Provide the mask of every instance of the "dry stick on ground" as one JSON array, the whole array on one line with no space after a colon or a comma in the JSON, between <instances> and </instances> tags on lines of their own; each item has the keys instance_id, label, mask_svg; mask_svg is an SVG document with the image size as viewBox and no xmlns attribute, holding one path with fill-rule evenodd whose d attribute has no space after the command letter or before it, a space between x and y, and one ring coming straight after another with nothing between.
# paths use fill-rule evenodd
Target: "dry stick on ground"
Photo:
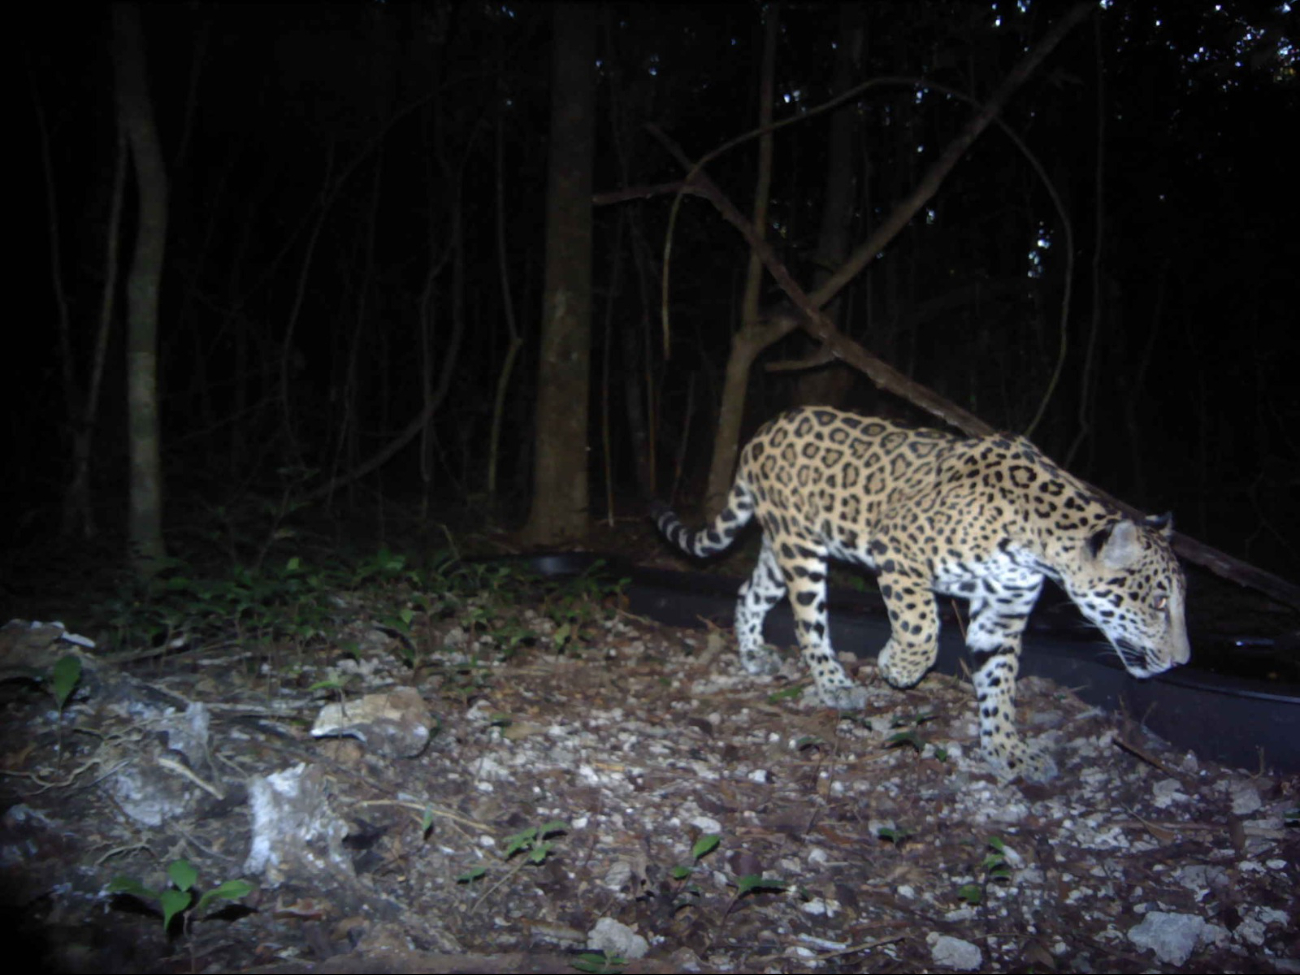
<instances>
[{"instance_id":1,"label":"dry stick on ground","mask_svg":"<svg viewBox=\"0 0 1300 975\"><path fill-rule=\"evenodd\" d=\"M990 100L973 118L926 174L911 195L901 202L864 244L858 247L840 270L811 295L802 289L770 247L709 177L696 167L673 141L653 126L649 130L690 173L684 181L602 194L592 201L597 205L667 192L689 193L706 199L739 231L798 310L778 312L770 318L775 326L800 327L819 340L832 355L860 370L879 387L901 397L972 436L986 436L995 432L990 425L923 385L912 380L840 332L818 309L855 276L935 193L947 173L983 129L988 126L1012 92L1075 24L1090 12L1089 4L1073 7L1007 77ZM1300 588L1274 575L1184 535L1175 532L1174 547L1182 557L1236 583L1253 588L1281 603L1300 609ZM1131 517L1141 517L1141 513L1092 485L1085 485L1096 495Z\"/></svg>"}]
</instances>

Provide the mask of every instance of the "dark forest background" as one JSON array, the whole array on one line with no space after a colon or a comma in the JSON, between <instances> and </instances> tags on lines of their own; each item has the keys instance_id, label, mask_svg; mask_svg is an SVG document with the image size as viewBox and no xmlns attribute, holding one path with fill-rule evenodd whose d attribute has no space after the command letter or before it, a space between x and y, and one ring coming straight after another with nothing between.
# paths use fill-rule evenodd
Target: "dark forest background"
<instances>
[{"instance_id":1,"label":"dark forest background","mask_svg":"<svg viewBox=\"0 0 1300 975\"><path fill-rule=\"evenodd\" d=\"M551 4L434 3L140 5L147 87L168 180L166 245L158 304L158 398L165 532L175 538L204 511L290 497L370 525L379 507L430 516L453 507L472 523L509 530L524 525L532 498L543 292L554 17ZM919 213L839 295L838 328L893 366L999 429L1027 430L1044 451L1100 487L1146 511L1174 510L1180 530L1285 577L1297 577L1300 432L1296 129L1300 128L1296 16L1285 3L1168 1L1099 5L1013 94L996 125L982 134ZM19 549L52 537L125 537L129 501L124 284L139 222L131 153L120 149L109 7L29 9L11 149L19 193L4 426L6 545ZM749 247L706 201L685 196L671 234L668 355L660 313L672 193L594 205L588 428L590 519L642 518L646 496L668 496L688 509L704 495L731 336L738 325ZM796 117L834 95L845 7L832 4L591 4L582 8L595 30L594 193L680 181L685 171L647 127L650 122L695 159L757 126L765 25L775 17L774 118ZM853 10L860 41L852 82L891 77L839 111L850 115L851 194L841 211L851 247L867 237L1066 7L1025 0L1019 3L869 2ZM780 258L807 289L828 267L819 251L834 111L775 132L767 233ZM839 364L790 371L766 366L816 355L817 345L797 331L764 351L749 374L741 437L786 406L814 400L933 425L940 422ZM752 139L710 161L705 170L744 213L752 210L758 142ZM78 432L90 443L83 511L69 509ZM106 293L113 298L99 384L93 370ZM767 277L761 300L776 305L785 297Z\"/></svg>"}]
</instances>

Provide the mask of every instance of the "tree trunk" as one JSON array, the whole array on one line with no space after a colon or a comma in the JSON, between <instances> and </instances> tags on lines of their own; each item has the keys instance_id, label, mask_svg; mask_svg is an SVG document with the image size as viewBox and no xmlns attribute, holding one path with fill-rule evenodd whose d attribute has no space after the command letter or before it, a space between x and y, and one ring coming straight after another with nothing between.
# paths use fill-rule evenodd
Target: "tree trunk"
<instances>
[{"instance_id":1,"label":"tree trunk","mask_svg":"<svg viewBox=\"0 0 1300 975\"><path fill-rule=\"evenodd\" d=\"M831 270L840 266L848 255L853 207L855 165L853 152L859 116L856 106L848 105L836 111L831 120L828 147L826 182L817 249L817 265L813 287L821 286L830 276ZM835 57L834 91L847 91L861 76L861 60L865 37L865 7L862 3L846 2L838 6L839 28ZM820 368L801 371L796 382L796 401L800 404L836 404L854 382L855 375L841 363L832 362ZM837 327L841 327L841 299L837 297L822 310Z\"/></svg>"},{"instance_id":2,"label":"tree trunk","mask_svg":"<svg viewBox=\"0 0 1300 975\"><path fill-rule=\"evenodd\" d=\"M739 331L733 336L721 401L705 498L706 511L711 515L721 511L730 488L737 456L750 368L758 354L778 336L759 319L759 297L763 266L757 252L750 250ZM771 4L766 10L765 36L759 95L759 126L770 126L773 119L775 49L779 30L779 4ZM766 238L767 210L772 172L773 134L769 130L759 140L759 161L753 208L753 229L758 236Z\"/></svg>"},{"instance_id":3,"label":"tree trunk","mask_svg":"<svg viewBox=\"0 0 1300 975\"><path fill-rule=\"evenodd\" d=\"M128 313L127 350L128 403L128 431L130 462L130 503L128 537L134 569L142 576L153 575L165 553L162 530L162 486L157 378L158 359L157 346L159 291L165 251L167 224L167 180L149 95L139 9L135 3L112 4L116 100L119 123L129 141L137 182L138 212L134 252L127 285Z\"/></svg>"},{"instance_id":4,"label":"tree trunk","mask_svg":"<svg viewBox=\"0 0 1300 975\"><path fill-rule=\"evenodd\" d=\"M575 3L559 3L554 8L552 103L547 205L547 248L536 416L534 486L531 512L522 536L528 543L543 545L584 538L587 527L588 497L588 462L587 445L591 294L591 219L594 142L594 84L595 21L588 7Z\"/></svg>"}]
</instances>

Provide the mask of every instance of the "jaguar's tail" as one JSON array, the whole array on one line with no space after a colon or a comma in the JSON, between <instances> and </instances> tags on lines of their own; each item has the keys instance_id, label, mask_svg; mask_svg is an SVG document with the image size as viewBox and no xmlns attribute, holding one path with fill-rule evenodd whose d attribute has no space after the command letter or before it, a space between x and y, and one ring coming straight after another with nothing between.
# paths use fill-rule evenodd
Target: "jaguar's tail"
<instances>
[{"instance_id":1,"label":"jaguar's tail","mask_svg":"<svg viewBox=\"0 0 1300 975\"><path fill-rule=\"evenodd\" d=\"M709 527L694 531L685 526L667 505L657 500L651 503L650 514L663 534L674 544L687 553L696 557L708 557L724 550L731 544L737 534L753 517L754 500L752 493L746 484L738 478L729 493L726 506Z\"/></svg>"}]
</instances>

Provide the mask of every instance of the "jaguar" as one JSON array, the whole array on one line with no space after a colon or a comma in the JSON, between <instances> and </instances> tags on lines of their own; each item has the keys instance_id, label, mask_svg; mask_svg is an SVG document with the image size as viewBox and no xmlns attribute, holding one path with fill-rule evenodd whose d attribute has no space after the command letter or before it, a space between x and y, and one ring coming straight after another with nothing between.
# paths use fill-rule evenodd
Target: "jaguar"
<instances>
[{"instance_id":1,"label":"jaguar","mask_svg":"<svg viewBox=\"0 0 1300 975\"><path fill-rule=\"evenodd\" d=\"M832 651L826 609L828 558L854 563L876 572L891 634L877 657L878 674L899 689L916 685L937 660L939 621L935 592L969 601L967 644L972 660L981 753L1003 778L1050 779L1057 769L1047 750L1026 744L1015 727L1015 694L1023 631L1046 578L1058 584L1111 644L1129 673L1142 679L1187 662L1190 655L1184 612L1186 579L1171 546L1171 515L1130 519L1019 436L997 435L967 439L935 429L915 429L826 407L793 408L764 425L744 448L725 508L707 528L692 531L662 502L653 502L651 513L663 535L687 554L704 559L726 549L745 525L756 517L763 534L757 565L740 591L734 619L741 665L752 675L776 673L780 661L761 638L767 612L788 593L800 649L822 703L840 710L860 710L866 705L866 688L850 679Z\"/></svg>"}]
</instances>

